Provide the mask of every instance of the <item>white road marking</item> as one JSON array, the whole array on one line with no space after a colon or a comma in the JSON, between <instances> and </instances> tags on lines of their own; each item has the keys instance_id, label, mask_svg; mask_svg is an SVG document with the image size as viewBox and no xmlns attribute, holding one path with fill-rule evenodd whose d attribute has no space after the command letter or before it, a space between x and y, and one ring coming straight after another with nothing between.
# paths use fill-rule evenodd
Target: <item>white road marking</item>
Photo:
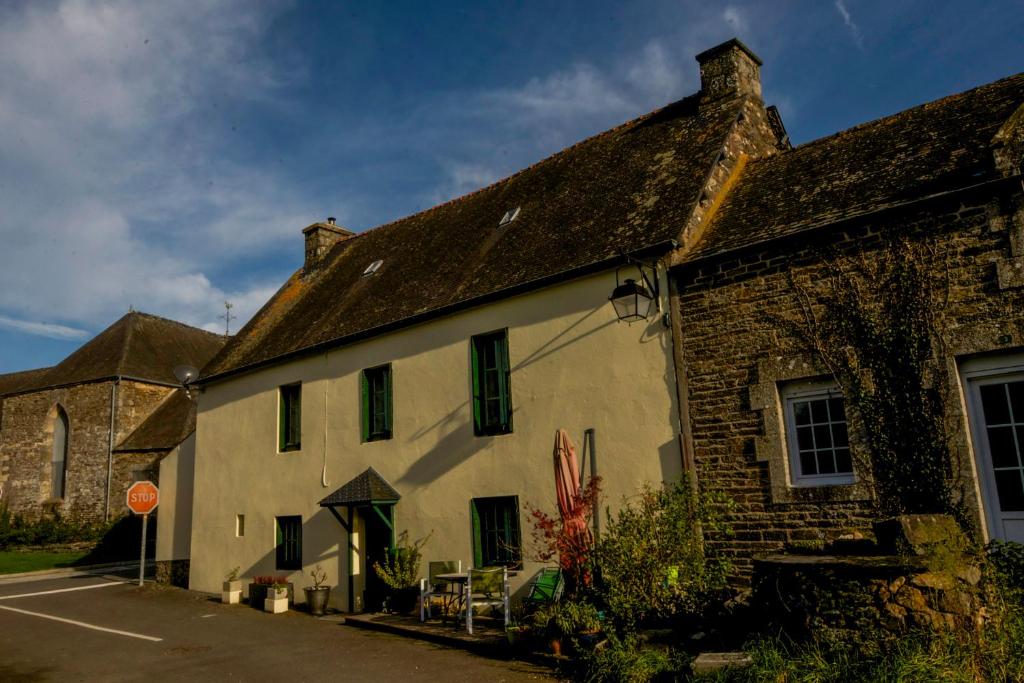
<instances>
[{"instance_id":1,"label":"white road marking","mask_svg":"<svg viewBox=\"0 0 1024 683\"><path fill-rule=\"evenodd\" d=\"M209 618L217 616L214 614L206 614L204 615L203 615L199 618Z\"/></svg>"},{"instance_id":2,"label":"white road marking","mask_svg":"<svg viewBox=\"0 0 1024 683\"><path fill-rule=\"evenodd\" d=\"M30 597L75 591L87 590L112 586L123 585L122 583L116 582L103 582L105 583L68 588L20 594L4 596L0 596L0 600L8 600L17 598Z\"/></svg>"},{"instance_id":3,"label":"white road marking","mask_svg":"<svg viewBox=\"0 0 1024 683\"><path fill-rule=\"evenodd\" d=\"M78 626L89 629L104 632L156 642L161 642L162 638L155 637L98 626L91 624L46 614L0 605L0 610L5 610L18 613L52 620Z\"/></svg>"}]
</instances>

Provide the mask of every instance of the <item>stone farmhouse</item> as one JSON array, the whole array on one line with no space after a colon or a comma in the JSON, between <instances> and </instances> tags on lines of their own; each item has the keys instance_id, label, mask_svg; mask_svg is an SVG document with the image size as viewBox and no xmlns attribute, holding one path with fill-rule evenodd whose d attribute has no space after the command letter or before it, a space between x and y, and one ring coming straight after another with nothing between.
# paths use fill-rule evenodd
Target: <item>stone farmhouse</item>
<instances>
[{"instance_id":1,"label":"stone farmhouse","mask_svg":"<svg viewBox=\"0 0 1024 683\"><path fill-rule=\"evenodd\" d=\"M698 486L733 498L735 537L721 540L746 568L751 557L795 541L833 538L865 523L873 494L857 467L858 433L846 426L842 390L830 379L827 365L769 321L801 310L792 282L823 282L830 256L820 247L879 249L904 234L948 254L950 343L947 369L965 399L948 415L966 457L963 498L990 537L1016 537L1014 476L1024 477L1020 447L1008 452L1005 429L1024 431L1011 409L1024 403L1020 365L1024 234L1021 175L1024 76L1019 75L793 149L777 111L762 101L758 57L734 39L698 55L701 91L569 148L484 189L357 235L329 221L305 227L305 263L204 369L198 387L191 529L163 526L159 533L191 534L163 544L189 548L190 571L191 588L216 592L226 572L239 565L242 575L287 574L300 586L313 565L326 569L335 606L353 611L378 607L382 594L371 569L400 533L426 539L425 559L512 567L521 587L537 567L529 550L528 506L554 509L551 451L556 429L565 428L585 453L586 471L603 478L602 507L614 508L642 487L692 474ZM185 471L177 490L190 488Z\"/></svg>"},{"instance_id":2,"label":"stone farmhouse","mask_svg":"<svg viewBox=\"0 0 1024 683\"><path fill-rule=\"evenodd\" d=\"M0 375L0 478L3 501L12 512L33 516L56 510L63 516L86 521L109 520L126 513L125 492L133 481L157 477L157 461L173 450L194 430L194 413L173 372L180 365L202 366L222 347L226 338L167 319L131 311L53 367Z\"/></svg>"}]
</instances>

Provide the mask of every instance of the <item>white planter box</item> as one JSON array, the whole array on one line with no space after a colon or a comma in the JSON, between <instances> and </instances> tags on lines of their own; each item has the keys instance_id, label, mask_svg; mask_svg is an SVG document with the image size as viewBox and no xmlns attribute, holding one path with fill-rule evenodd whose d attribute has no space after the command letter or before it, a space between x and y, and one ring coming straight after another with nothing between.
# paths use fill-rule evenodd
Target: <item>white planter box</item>
<instances>
[{"instance_id":1,"label":"white planter box","mask_svg":"<svg viewBox=\"0 0 1024 683\"><path fill-rule=\"evenodd\" d=\"M288 611L288 592L286 588L280 589L269 589L264 604L264 611L270 613L276 614Z\"/></svg>"},{"instance_id":2,"label":"white planter box","mask_svg":"<svg viewBox=\"0 0 1024 683\"><path fill-rule=\"evenodd\" d=\"M270 613L276 614L286 612L288 609L288 603L287 596L279 599L267 598L264 602L264 611Z\"/></svg>"},{"instance_id":3,"label":"white planter box","mask_svg":"<svg viewBox=\"0 0 1024 683\"><path fill-rule=\"evenodd\" d=\"M242 591L240 590L222 591L222 603L227 604L237 604L241 602Z\"/></svg>"}]
</instances>

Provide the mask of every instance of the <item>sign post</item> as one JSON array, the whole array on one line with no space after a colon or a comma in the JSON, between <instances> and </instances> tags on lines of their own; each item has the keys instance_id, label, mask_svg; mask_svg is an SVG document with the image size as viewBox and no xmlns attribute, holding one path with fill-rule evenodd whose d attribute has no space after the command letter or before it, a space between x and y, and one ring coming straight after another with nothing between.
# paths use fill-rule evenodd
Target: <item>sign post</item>
<instances>
[{"instance_id":1,"label":"sign post","mask_svg":"<svg viewBox=\"0 0 1024 683\"><path fill-rule=\"evenodd\" d=\"M143 586L143 582L145 566L146 536L148 520L148 515L159 505L159 490L151 481L141 481L133 484L127 491L127 505L133 513L142 515L142 532L140 548L139 586Z\"/></svg>"}]
</instances>

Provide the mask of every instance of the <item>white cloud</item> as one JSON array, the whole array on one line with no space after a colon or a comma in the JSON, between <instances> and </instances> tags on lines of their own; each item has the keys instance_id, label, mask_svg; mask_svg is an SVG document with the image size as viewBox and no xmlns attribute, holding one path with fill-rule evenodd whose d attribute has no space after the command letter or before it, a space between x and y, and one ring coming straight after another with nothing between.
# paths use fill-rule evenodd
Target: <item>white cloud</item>
<instances>
[{"instance_id":1,"label":"white cloud","mask_svg":"<svg viewBox=\"0 0 1024 683\"><path fill-rule=\"evenodd\" d=\"M5 316L0 316L0 327L32 335L61 340L85 340L91 335L88 331L63 325L41 322L37 322L13 319Z\"/></svg>"},{"instance_id":2,"label":"white cloud","mask_svg":"<svg viewBox=\"0 0 1024 683\"><path fill-rule=\"evenodd\" d=\"M277 108L275 95L286 79L304 79L302 63L270 64L252 49L287 0L272 0L255 9L247 0L133 2L129 0L61 0L0 9L0 163L0 325L23 332L71 339L80 326L99 330L131 307L201 325L213 324L225 298L234 299L240 323L253 313L280 283L268 281L224 288L213 279L257 253L289 240L296 254L301 253L298 230L311 220L301 189L268 171L233 164L223 152L223 123L209 109L219 103L242 102ZM65 325L38 321L39 311Z\"/></svg>"},{"instance_id":3,"label":"white cloud","mask_svg":"<svg viewBox=\"0 0 1024 683\"><path fill-rule=\"evenodd\" d=\"M733 6L727 6L722 13L722 20L737 34L745 34L748 29L748 23L745 16L741 10Z\"/></svg>"},{"instance_id":4,"label":"white cloud","mask_svg":"<svg viewBox=\"0 0 1024 683\"><path fill-rule=\"evenodd\" d=\"M834 4L844 23L850 32L852 38L857 47L862 50L864 49L863 37L859 27L853 20L851 14L847 8L844 0L835 0Z\"/></svg>"}]
</instances>

